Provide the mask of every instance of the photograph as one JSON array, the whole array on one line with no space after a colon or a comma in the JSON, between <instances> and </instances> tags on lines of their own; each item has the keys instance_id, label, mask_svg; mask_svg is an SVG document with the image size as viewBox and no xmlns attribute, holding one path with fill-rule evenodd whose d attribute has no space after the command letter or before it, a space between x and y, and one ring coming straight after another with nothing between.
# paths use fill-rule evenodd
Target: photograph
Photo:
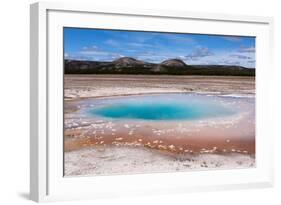
<instances>
[{"instance_id":1,"label":"photograph","mask_svg":"<svg viewBox=\"0 0 281 205\"><path fill-rule=\"evenodd\" d=\"M65 177L140 174L241 169L256 168L256 137L255 96L256 36L220 35L212 33L184 33L134 30L120 30L93 28L63 27L63 91L63 116L64 120L63 141L63 168Z\"/></svg>"}]
</instances>

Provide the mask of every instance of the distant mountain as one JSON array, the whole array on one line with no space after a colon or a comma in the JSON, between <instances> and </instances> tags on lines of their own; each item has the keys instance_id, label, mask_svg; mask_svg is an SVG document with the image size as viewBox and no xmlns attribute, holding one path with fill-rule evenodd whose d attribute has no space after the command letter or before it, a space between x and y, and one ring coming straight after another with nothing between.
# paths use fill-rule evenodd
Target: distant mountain
<instances>
[{"instance_id":1,"label":"distant mountain","mask_svg":"<svg viewBox=\"0 0 281 205\"><path fill-rule=\"evenodd\" d=\"M131 67L139 65L141 65L145 64L145 62L137 60L133 58L129 57L123 57L121 58L120 58L112 62L113 63L115 67Z\"/></svg>"},{"instance_id":2,"label":"distant mountain","mask_svg":"<svg viewBox=\"0 0 281 205\"><path fill-rule=\"evenodd\" d=\"M91 61L65 60L64 63L64 68L65 74L155 74L178 75L215 75L248 76L255 76L255 69L251 69L240 66L224 65L188 65L180 59L169 59L162 62L158 64L154 63L150 63L142 61L129 57L123 57L118 59L111 62Z\"/></svg>"},{"instance_id":3,"label":"distant mountain","mask_svg":"<svg viewBox=\"0 0 281 205\"><path fill-rule=\"evenodd\" d=\"M166 60L160 63L160 66L175 67L185 67L187 66L182 60L178 59L168 59L170 60Z\"/></svg>"}]
</instances>

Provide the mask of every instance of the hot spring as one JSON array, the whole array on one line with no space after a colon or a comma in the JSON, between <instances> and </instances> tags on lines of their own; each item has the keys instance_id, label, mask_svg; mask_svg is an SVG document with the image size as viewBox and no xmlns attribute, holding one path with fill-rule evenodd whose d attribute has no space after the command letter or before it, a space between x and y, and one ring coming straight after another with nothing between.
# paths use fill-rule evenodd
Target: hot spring
<instances>
[{"instance_id":1,"label":"hot spring","mask_svg":"<svg viewBox=\"0 0 281 205\"><path fill-rule=\"evenodd\" d=\"M217 97L192 94L163 94L159 95L137 96L115 97L117 98L102 99L89 101L90 105L86 110L86 113L90 116L96 116L113 119L122 119L145 120L197 120L210 118L223 117L235 114L235 110L230 106L228 105L227 101Z\"/></svg>"}]
</instances>

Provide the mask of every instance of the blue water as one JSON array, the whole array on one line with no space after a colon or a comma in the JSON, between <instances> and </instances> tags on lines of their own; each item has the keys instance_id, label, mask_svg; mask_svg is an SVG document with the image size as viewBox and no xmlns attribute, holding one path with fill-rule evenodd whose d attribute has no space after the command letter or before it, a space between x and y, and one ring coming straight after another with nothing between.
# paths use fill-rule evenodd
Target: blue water
<instances>
[{"instance_id":1,"label":"blue water","mask_svg":"<svg viewBox=\"0 0 281 205\"><path fill-rule=\"evenodd\" d=\"M128 97L106 100L94 107L88 110L89 114L92 115L116 119L130 119L153 120L192 120L226 116L234 114L234 111L230 108L224 105L223 102L217 100L211 97L205 97L194 95L172 95L168 94L166 95L144 96L140 96Z\"/></svg>"}]
</instances>

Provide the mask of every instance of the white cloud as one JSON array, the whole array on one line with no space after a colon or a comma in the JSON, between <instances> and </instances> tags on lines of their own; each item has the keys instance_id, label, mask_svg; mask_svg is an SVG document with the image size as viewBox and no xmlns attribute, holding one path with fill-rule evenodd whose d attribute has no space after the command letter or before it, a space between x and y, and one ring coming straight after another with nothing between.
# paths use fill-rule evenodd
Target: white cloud
<instances>
[{"instance_id":1,"label":"white cloud","mask_svg":"<svg viewBox=\"0 0 281 205\"><path fill-rule=\"evenodd\" d=\"M230 54L232 55L228 55L231 57L241 59L251 59L251 57L249 56L237 54Z\"/></svg>"},{"instance_id":2,"label":"white cloud","mask_svg":"<svg viewBox=\"0 0 281 205\"><path fill-rule=\"evenodd\" d=\"M242 41L242 38L237 36L223 36L222 38L226 40L234 42L238 42Z\"/></svg>"},{"instance_id":3,"label":"white cloud","mask_svg":"<svg viewBox=\"0 0 281 205\"><path fill-rule=\"evenodd\" d=\"M103 50L98 47L94 45L93 46L87 47L88 46L82 47L79 51L69 54L67 54L67 58L70 59L81 60L85 60L102 61L112 61L112 59L121 58L119 57L124 57L122 54L114 52Z\"/></svg>"},{"instance_id":4,"label":"white cloud","mask_svg":"<svg viewBox=\"0 0 281 205\"><path fill-rule=\"evenodd\" d=\"M184 59L184 61L188 64L195 64L200 65L198 64L216 65L214 64L221 65L237 65L252 68L256 67L255 66L255 54L253 53L244 53L242 56L240 52L235 51L227 52L222 51L220 52L214 52L213 55L205 56L206 57L196 58Z\"/></svg>"},{"instance_id":5,"label":"white cloud","mask_svg":"<svg viewBox=\"0 0 281 205\"><path fill-rule=\"evenodd\" d=\"M110 46L115 46L113 47L118 46L120 45L118 41L117 43L117 41L112 39L109 39L105 41L105 45L106 44Z\"/></svg>"},{"instance_id":6,"label":"white cloud","mask_svg":"<svg viewBox=\"0 0 281 205\"><path fill-rule=\"evenodd\" d=\"M191 53L185 56L186 59L198 60L198 58L200 58L208 56L212 56L214 54L208 49L210 48L199 46L197 46Z\"/></svg>"},{"instance_id":7,"label":"white cloud","mask_svg":"<svg viewBox=\"0 0 281 205\"><path fill-rule=\"evenodd\" d=\"M87 46L85 46L81 49L84 51L96 51L100 49L95 45L93 45L89 47Z\"/></svg>"},{"instance_id":8,"label":"white cloud","mask_svg":"<svg viewBox=\"0 0 281 205\"><path fill-rule=\"evenodd\" d=\"M142 48L145 47L149 47L153 48L154 46L150 44L142 43L130 42L126 44L130 47Z\"/></svg>"},{"instance_id":9,"label":"white cloud","mask_svg":"<svg viewBox=\"0 0 281 205\"><path fill-rule=\"evenodd\" d=\"M255 53L255 47L241 47L238 51L241 53Z\"/></svg>"}]
</instances>

